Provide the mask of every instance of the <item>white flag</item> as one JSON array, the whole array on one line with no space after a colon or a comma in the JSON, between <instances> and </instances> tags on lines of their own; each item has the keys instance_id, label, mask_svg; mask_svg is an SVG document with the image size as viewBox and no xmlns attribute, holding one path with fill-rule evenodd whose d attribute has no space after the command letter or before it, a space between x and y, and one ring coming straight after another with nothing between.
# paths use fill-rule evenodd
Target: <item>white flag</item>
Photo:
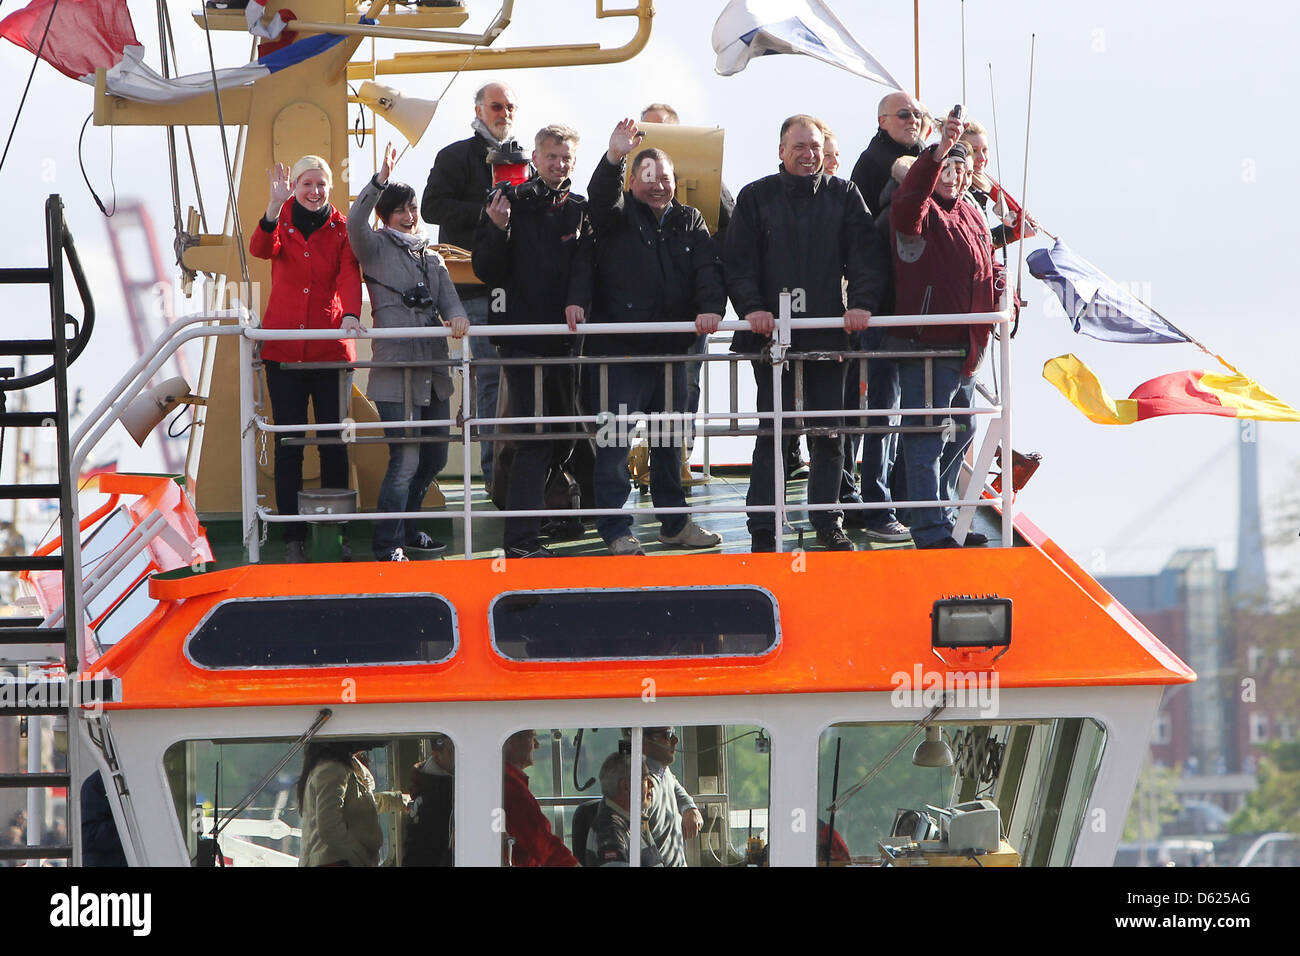
<instances>
[{"instance_id":1,"label":"white flag","mask_svg":"<svg viewBox=\"0 0 1300 956\"><path fill-rule=\"evenodd\" d=\"M811 56L893 89L902 89L901 85L851 34L822 0L731 0L714 25L712 41L717 56L716 73L725 76L740 72L753 57L772 53L795 53Z\"/></svg>"}]
</instances>

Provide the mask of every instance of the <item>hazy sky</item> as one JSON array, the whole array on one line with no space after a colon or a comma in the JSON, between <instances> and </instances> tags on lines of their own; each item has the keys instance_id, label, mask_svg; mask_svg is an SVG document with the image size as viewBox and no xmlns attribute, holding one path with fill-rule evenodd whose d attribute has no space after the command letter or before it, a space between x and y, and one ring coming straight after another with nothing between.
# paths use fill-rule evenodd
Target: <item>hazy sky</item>
<instances>
[{"instance_id":1,"label":"hazy sky","mask_svg":"<svg viewBox=\"0 0 1300 956\"><path fill-rule=\"evenodd\" d=\"M1036 218L1114 278L1130 284L1162 314L1292 404L1300 401L1295 365L1300 333L1285 283L1294 273L1299 245L1289 209L1299 140L1288 118L1299 83L1295 54L1300 16L1291 5L1196 2L1053 4L970 0L966 5L966 100L971 114L991 126L989 62L993 61L1000 153L991 166L1016 197L1022 192L1031 32L1037 35L1027 203ZM1236 561L1236 422L1210 417L1172 417L1123 427L1093 426L1040 377L1044 360L1071 351L1090 363L1114 397L1166 371L1216 366L1192 346L1117 346L1074 335L1059 310L1046 310L1046 289L1025 272L1025 295L1031 302L1014 345L1015 447L1044 454L1044 466L1018 500L1021 508L1086 566L1100 572L1155 570L1179 547L1216 546L1224 565ZM508 73L521 105L516 129L526 135L548 122L568 122L584 135L575 182L584 186L616 120L657 99L674 104L687 124L726 127L725 179L733 191L775 169L779 122L792 112L815 112L838 132L846 174L876 129L875 106L886 89L805 57L767 56L732 78L716 76L710 34L723 0L660 0L649 48L629 64ZM77 170L77 134L92 105L91 89L41 65L8 159L0 172L9 228L0 239L0 256L7 265L34 265L42 260L41 205L46 193L60 192L97 290L101 318L91 358L73 368L93 405L133 356L104 228ZM164 135L160 130L91 128L86 133L84 156L95 188L110 201L110 171L119 196L145 199L167 247L171 220ZM630 35L630 20L594 21L592 0L520 5L499 45L596 41L618 46ZM962 99L960 4L955 0L922 2L921 99L938 113ZM910 88L913 76L912 3L831 1L831 6L864 46ZM395 175L421 187L437 148L468 135L473 91L488 75L467 72L453 82L424 140L403 159ZM1265 516L1300 473L1300 424L1259 425ZM170 3L184 71L207 69L206 50L187 1ZM196 130L208 215L225 199L216 132ZM11 92L1 117L6 133L32 56L0 42L0 77ZM33 323L46 312L39 295L6 292L9 322ZM153 4L131 1L138 35L156 66L157 39ZM448 76L381 77L411 96L438 97ZM249 57L247 37L217 35L218 65L240 65ZM498 5L472 2L470 26L485 24ZM369 172L370 143L352 153L352 164ZM140 456L123 434L116 451ZM715 458L748 458L744 448Z\"/></svg>"}]
</instances>

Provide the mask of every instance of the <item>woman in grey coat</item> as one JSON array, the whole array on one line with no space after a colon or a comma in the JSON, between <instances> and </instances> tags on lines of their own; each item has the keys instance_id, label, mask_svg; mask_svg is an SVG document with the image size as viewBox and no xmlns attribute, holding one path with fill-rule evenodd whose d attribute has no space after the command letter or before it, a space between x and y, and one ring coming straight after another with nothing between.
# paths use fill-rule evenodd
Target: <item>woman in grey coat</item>
<instances>
[{"instance_id":1,"label":"woman in grey coat","mask_svg":"<svg viewBox=\"0 0 1300 956\"><path fill-rule=\"evenodd\" d=\"M405 184L388 182L397 155L392 144L387 145L383 165L358 196L347 217L350 244L365 274L375 328L429 327L439 323L450 326L456 339L464 336L470 324L443 262L422 230L414 189ZM450 416L449 400L453 387L447 365L421 368L372 368L366 390L383 421L447 420ZM389 463L378 497L379 512L417 512L433 480L447 462L448 450L446 442L390 443ZM403 520L376 521L372 547L377 560L407 561L404 549L442 550L442 546ZM393 339L374 339L372 352L374 361L433 362L449 358L445 338ZM449 434L449 425L406 430L406 436ZM378 215L383 227L374 230L370 223L372 211ZM342 327L361 330L354 320Z\"/></svg>"}]
</instances>

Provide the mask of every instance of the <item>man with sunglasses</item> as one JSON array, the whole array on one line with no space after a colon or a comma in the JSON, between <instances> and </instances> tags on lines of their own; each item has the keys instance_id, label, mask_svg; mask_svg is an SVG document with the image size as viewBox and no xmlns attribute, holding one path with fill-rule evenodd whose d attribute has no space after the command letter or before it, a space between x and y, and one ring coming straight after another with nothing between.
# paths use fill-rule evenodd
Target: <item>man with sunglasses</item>
<instances>
[{"instance_id":1,"label":"man with sunglasses","mask_svg":"<svg viewBox=\"0 0 1300 956\"><path fill-rule=\"evenodd\" d=\"M471 124L474 135L446 146L437 154L423 194L420 211L425 222L440 225L438 241L471 251L475 232L493 177L492 168L487 162L487 153L510 139L517 110L517 100L511 87L501 82L489 82L478 89L475 96L475 116ZM476 369L476 401L479 417L496 417L500 366L488 365ZM473 326L487 324L489 300L487 287L475 283L456 285L456 291ZM496 360L498 353L487 337L470 338L473 359ZM490 487L492 476L492 442L484 442L479 450L484 483ZM480 430L486 434L496 430L489 426Z\"/></svg>"},{"instance_id":2,"label":"man with sunglasses","mask_svg":"<svg viewBox=\"0 0 1300 956\"><path fill-rule=\"evenodd\" d=\"M918 156L922 147L921 136L925 115L924 107L910 94L899 90L882 98L878 108L878 130L855 164L851 179L858 187L873 218L880 214L880 193L890 179L890 172L894 162L902 155Z\"/></svg>"},{"instance_id":3,"label":"man with sunglasses","mask_svg":"<svg viewBox=\"0 0 1300 956\"><path fill-rule=\"evenodd\" d=\"M654 783L653 793L646 816L651 836L665 867L687 867L684 840L693 838L703 826L703 817L691 796L675 777L669 765L673 762L678 739L673 727L645 727L643 731L643 757Z\"/></svg>"},{"instance_id":4,"label":"man with sunglasses","mask_svg":"<svg viewBox=\"0 0 1300 956\"><path fill-rule=\"evenodd\" d=\"M908 93L900 91L884 96L878 107L878 131L855 165L851 178L858 187L873 217L878 218L884 208L882 193L890 181L893 165L902 156L916 157L920 154L926 118L923 106ZM891 486L898 443L897 433L864 434L862 443L861 494L863 500L874 503L892 502ZM898 407L899 393L897 366L891 358L868 359L867 407L875 410ZM847 523L863 528L870 539L885 542L908 541L908 528L898 520L896 512L891 508L857 512L845 518ZM870 328L861 334L860 345L864 350L877 351L881 346L883 331ZM894 312L892 282L883 297L879 314L886 315ZM867 425L883 425L890 422L880 416L862 420ZM845 461L845 472L852 476L857 462Z\"/></svg>"}]
</instances>

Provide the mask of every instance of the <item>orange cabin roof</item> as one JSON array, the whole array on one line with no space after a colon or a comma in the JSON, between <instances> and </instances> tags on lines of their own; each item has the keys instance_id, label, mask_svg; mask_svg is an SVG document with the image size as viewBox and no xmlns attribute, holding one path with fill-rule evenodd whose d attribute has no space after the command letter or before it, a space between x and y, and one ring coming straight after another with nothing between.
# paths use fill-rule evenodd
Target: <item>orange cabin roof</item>
<instances>
[{"instance_id":1,"label":"orange cabin roof","mask_svg":"<svg viewBox=\"0 0 1300 956\"><path fill-rule=\"evenodd\" d=\"M946 667L930 650L930 612L936 598L955 595L996 595L1014 600L1012 646L994 666L1002 688L1187 683L1196 675L1036 527L1021 517L1016 526L1030 546L977 550L686 556L565 558L557 561L512 561L504 574L492 560L298 565L256 565L150 582L150 593L161 602L152 615L98 660L87 676L103 672L122 679L122 703L108 706L129 709L265 705L316 705L341 702L341 680L352 678L356 703L530 699L625 698L639 696L650 676L660 697L784 693L891 691L894 673L969 671L971 666ZM681 587L706 585L758 585L776 595L780 612L780 645L760 658L729 658L553 662L505 660L490 646L488 607L503 592L537 589ZM184 656L185 639L214 605L232 598L431 592L444 596L456 609L459 644L444 663L269 669L204 670Z\"/></svg>"}]
</instances>

